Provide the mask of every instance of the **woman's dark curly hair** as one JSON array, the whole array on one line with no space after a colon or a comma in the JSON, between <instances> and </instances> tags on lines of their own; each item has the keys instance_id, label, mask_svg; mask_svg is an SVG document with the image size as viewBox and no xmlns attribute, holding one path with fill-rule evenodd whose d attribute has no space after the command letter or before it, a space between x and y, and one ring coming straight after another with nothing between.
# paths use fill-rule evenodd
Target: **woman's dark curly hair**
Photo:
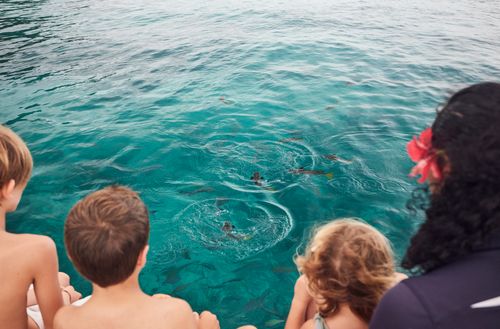
<instances>
[{"instance_id":1,"label":"woman's dark curly hair","mask_svg":"<svg viewBox=\"0 0 500 329\"><path fill-rule=\"evenodd\" d=\"M444 178L430 194L430 203L426 211L426 220L412 239L402 264L405 269L415 269L426 272L451 262L470 253L474 250L485 246L491 232L500 229L500 83L481 83L466 88L453 95L441 111L439 111L432 127L432 146L442 154L438 159L438 164L445 173Z\"/></svg>"}]
</instances>

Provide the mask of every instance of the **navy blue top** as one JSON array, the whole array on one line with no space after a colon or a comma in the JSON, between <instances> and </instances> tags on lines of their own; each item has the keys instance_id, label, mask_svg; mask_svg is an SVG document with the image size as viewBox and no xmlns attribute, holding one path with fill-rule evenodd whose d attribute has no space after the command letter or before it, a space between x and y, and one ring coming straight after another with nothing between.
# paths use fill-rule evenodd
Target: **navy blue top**
<instances>
[{"instance_id":1,"label":"navy blue top","mask_svg":"<svg viewBox=\"0 0 500 329\"><path fill-rule=\"evenodd\" d=\"M440 267L421 276L404 280L386 293L375 311L369 329L500 329L500 238L487 248L477 251L450 264ZM486 303L470 306L490 299L490 306Z\"/></svg>"}]
</instances>

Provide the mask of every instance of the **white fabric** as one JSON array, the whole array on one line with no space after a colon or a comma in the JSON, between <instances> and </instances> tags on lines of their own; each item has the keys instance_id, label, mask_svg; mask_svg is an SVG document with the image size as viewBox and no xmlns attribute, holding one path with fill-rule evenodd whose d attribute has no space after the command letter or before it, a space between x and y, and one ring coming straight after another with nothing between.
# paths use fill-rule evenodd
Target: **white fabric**
<instances>
[{"instance_id":1,"label":"white fabric","mask_svg":"<svg viewBox=\"0 0 500 329\"><path fill-rule=\"evenodd\" d=\"M41 313L38 305L34 305L27 308L27 314L37 325L39 329L44 329L44 325L42 315ZM77 307L81 306L87 302L91 297L92 296L88 296L72 303L73 306L77 306Z\"/></svg>"},{"instance_id":2,"label":"white fabric","mask_svg":"<svg viewBox=\"0 0 500 329\"><path fill-rule=\"evenodd\" d=\"M35 322L39 329L44 329L44 325L42 315L38 306L39 305L34 305L27 308L27 315Z\"/></svg>"},{"instance_id":3,"label":"white fabric","mask_svg":"<svg viewBox=\"0 0 500 329\"><path fill-rule=\"evenodd\" d=\"M471 305L471 308L483 308L496 307L500 306L500 296L498 297L497 297L480 302L476 303Z\"/></svg>"},{"instance_id":4,"label":"white fabric","mask_svg":"<svg viewBox=\"0 0 500 329\"><path fill-rule=\"evenodd\" d=\"M90 300L91 296L92 295L90 295L86 297L76 301L73 303L71 304L74 306L81 306Z\"/></svg>"}]
</instances>

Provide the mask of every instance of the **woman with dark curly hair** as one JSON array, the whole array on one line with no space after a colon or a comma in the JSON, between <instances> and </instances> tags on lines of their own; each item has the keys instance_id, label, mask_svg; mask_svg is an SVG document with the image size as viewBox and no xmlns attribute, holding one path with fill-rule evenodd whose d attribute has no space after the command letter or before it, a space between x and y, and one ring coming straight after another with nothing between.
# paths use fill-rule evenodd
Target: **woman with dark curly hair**
<instances>
[{"instance_id":1,"label":"woman with dark curly hair","mask_svg":"<svg viewBox=\"0 0 500 329\"><path fill-rule=\"evenodd\" d=\"M408 144L408 152L413 161L417 162L410 175L421 175L419 182L429 181L429 202L426 211L426 220L412 239L402 264L404 268L423 274L402 282L386 293L376 310L370 326L373 329L438 329L458 329L465 328L500 329L500 83L483 83L468 87L455 94L438 114L432 127L425 130L419 137Z\"/></svg>"},{"instance_id":2,"label":"woman with dark curly hair","mask_svg":"<svg viewBox=\"0 0 500 329\"><path fill-rule=\"evenodd\" d=\"M405 276L395 272L394 267L393 254L388 240L379 232L369 225L354 219L342 219L333 221L318 228L308 246L304 256L298 256L295 261L302 275L296 282L294 296L285 329L325 329L332 328L355 329L366 329L375 308L385 292Z\"/></svg>"}]
</instances>

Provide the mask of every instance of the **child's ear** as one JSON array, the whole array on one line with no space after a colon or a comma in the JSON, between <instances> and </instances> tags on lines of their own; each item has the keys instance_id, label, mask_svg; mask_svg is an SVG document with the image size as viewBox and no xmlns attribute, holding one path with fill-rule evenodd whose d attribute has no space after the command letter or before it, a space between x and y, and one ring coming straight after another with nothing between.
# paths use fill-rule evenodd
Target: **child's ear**
<instances>
[{"instance_id":1,"label":"child's ear","mask_svg":"<svg viewBox=\"0 0 500 329\"><path fill-rule=\"evenodd\" d=\"M147 256L149 249L149 245L146 245L140 253L138 258L137 265L139 267L144 267L147 261Z\"/></svg>"},{"instance_id":2,"label":"child's ear","mask_svg":"<svg viewBox=\"0 0 500 329\"><path fill-rule=\"evenodd\" d=\"M16 183L14 179L12 179L7 182L7 183L3 185L0 192L1 194L1 199L4 199L8 197L13 191L16 185Z\"/></svg>"}]
</instances>

